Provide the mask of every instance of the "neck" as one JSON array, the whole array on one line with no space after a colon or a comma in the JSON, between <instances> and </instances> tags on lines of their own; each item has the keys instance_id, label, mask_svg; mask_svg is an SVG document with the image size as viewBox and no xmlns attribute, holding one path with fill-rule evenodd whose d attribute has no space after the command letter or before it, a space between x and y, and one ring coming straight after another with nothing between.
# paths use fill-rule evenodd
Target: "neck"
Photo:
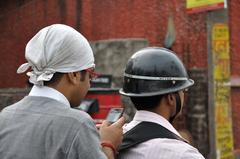
<instances>
[{"instance_id":1,"label":"neck","mask_svg":"<svg viewBox=\"0 0 240 159\"><path fill-rule=\"evenodd\" d=\"M48 85L48 87L52 88L58 91L64 95L66 97L70 104L72 103L70 102L71 100L69 92L66 88L68 87L63 86L60 84L56 85Z\"/></svg>"},{"instance_id":2,"label":"neck","mask_svg":"<svg viewBox=\"0 0 240 159\"><path fill-rule=\"evenodd\" d=\"M169 121L169 120L171 116L171 112L169 108L165 105L159 105L159 106L152 110L150 110L150 111L162 116L163 117L167 120Z\"/></svg>"}]
</instances>

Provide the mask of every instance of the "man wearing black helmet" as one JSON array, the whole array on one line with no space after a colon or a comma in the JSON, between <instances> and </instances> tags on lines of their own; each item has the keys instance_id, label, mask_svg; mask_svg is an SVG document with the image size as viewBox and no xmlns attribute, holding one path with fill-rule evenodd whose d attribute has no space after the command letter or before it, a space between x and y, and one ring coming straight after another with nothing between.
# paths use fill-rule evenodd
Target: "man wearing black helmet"
<instances>
[{"instance_id":1,"label":"man wearing black helmet","mask_svg":"<svg viewBox=\"0 0 240 159\"><path fill-rule=\"evenodd\" d=\"M133 120L124 127L124 138L122 144L119 149L118 159L173 159L177 158L186 159L205 159L198 151L198 150L188 144L171 124L175 117L181 112L184 101L184 90L193 85L194 81L190 79L182 62L173 52L164 48L150 47L141 50L135 53L129 60L126 67L124 75L124 82L123 87L120 91L121 94L130 98L137 110Z\"/></svg>"}]
</instances>

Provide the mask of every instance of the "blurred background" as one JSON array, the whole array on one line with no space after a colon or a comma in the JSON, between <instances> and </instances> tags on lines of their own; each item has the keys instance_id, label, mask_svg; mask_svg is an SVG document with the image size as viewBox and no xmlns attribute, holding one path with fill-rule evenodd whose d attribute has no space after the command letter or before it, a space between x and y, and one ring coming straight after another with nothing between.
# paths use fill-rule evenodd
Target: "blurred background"
<instances>
[{"instance_id":1,"label":"blurred background","mask_svg":"<svg viewBox=\"0 0 240 159\"><path fill-rule=\"evenodd\" d=\"M0 0L0 104L0 110L20 99L28 93L30 88L26 75L16 75L16 69L25 62L24 51L27 43L42 27L57 23L66 24L73 27L87 38L91 44L96 58L96 71L109 76L110 82L108 88L92 88L89 92L88 97L99 98L100 110L107 105L118 105L126 108L125 112L130 120L135 112L129 99L119 97L118 90L122 85L122 78L125 65L129 57L135 52L147 46L154 46L165 47L176 52L184 63L191 78L195 80L195 84L188 92L182 116L178 118L174 124L179 131L183 130L189 134L194 146L208 159L231 159L239 156L240 146L240 104L239 100L240 92L240 0L4 0ZM110 96L115 94L117 97ZM100 117L104 118L106 114Z\"/></svg>"}]
</instances>

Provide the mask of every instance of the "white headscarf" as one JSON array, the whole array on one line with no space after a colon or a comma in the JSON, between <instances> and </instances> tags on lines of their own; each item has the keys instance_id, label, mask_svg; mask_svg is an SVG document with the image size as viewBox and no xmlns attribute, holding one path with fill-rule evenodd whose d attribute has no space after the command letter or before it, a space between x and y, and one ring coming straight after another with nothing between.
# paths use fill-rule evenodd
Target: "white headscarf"
<instances>
[{"instance_id":1,"label":"white headscarf","mask_svg":"<svg viewBox=\"0 0 240 159\"><path fill-rule=\"evenodd\" d=\"M28 43L25 50L25 57L28 63L23 64L18 68L17 73L22 73L27 71L31 66L32 71L27 73L30 82L36 85L42 86L44 81L50 81L53 76L55 72L65 73L79 71L92 67L95 67L93 53L91 48L87 40L78 32L74 29L68 26L60 24L55 24L44 28L37 33Z\"/></svg>"}]
</instances>

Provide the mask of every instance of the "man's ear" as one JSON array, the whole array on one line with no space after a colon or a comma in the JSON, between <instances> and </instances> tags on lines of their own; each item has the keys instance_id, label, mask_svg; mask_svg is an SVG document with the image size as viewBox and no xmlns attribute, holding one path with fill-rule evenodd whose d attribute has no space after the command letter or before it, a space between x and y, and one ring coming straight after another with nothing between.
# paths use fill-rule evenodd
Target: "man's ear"
<instances>
[{"instance_id":1,"label":"man's ear","mask_svg":"<svg viewBox=\"0 0 240 159\"><path fill-rule=\"evenodd\" d=\"M174 94L168 94L167 97L167 101L170 106L175 106L175 101L176 103L175 98Z\"/></svg>"},{"instance_id":2,"label":"man's ear","mask_svg":"<svg viewBox=\"0 0 240 159\"><path fill-rule=\"evenodd\" d=\"M66 74L67 79L69 82L70 83L75 85L75 84L79 83L80 79L80 73L78 72L71 72Z\"/></svg>"},{"instance_id":3,"label":"man's ear","mask_svg":"<svg viewBox=\"0 0 240 159\"><path fill-rule=\"evenodd\" d=\"M168 105L171 110L172 113L170 114L174 115L176 112L176 99L174 94L172 93L170 94L168 94L167 97L167 101Z\"/></svg>"}]
</instances>

